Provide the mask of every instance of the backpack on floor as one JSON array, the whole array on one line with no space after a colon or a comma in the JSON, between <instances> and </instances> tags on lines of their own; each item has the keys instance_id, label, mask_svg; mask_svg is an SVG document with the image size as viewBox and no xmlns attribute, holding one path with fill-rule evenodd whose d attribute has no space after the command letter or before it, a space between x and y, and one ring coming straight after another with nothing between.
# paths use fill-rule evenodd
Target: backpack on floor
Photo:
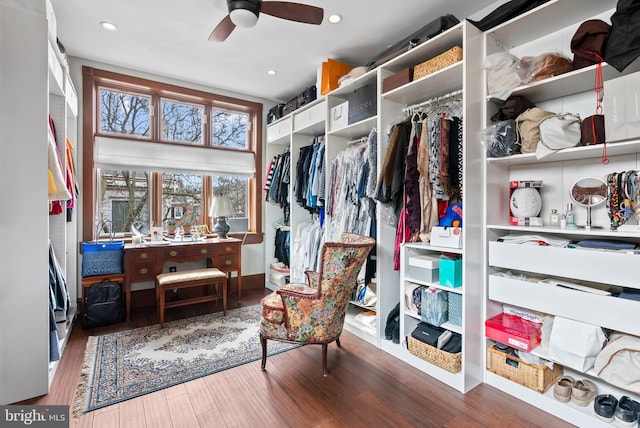
<instances>
[{"instance_id":1,"label":"backpack on floor","mask_svg":"<svg viewBox=\"0 0 640 428\"><path fill-rule=\"evenodd\" d=\"M90 286L86 291L84 306L84 313L82 316L82 323L84 328L91 328L115 323L123 321L125 312L122 302L121 287L119 283L104 282Z\"/></svg>"}]
</instances>

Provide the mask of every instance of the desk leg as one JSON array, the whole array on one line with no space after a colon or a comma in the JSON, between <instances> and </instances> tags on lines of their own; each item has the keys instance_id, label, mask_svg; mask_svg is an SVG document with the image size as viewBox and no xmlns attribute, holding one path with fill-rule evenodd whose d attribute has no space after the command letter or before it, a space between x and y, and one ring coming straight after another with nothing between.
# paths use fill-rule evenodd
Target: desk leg
<instances>
[{"instance_id":1,"label":"desk leg","mask_svg":"<svg viewBox=\"0 0 640 428\"><path fill-rule=\"evenodd\" d=\"M130 322L131 296L131 285L130 281L125 278L125 290L126 318L127 322Z\"/></svg>"},{"instance_id":2,"label":"desk leg","mask_svg":"<svg viewBox=\"0 0 640 428\"><path fill-rule=\"evenodd\" d=\"M239 302L241 300L242 286L242 281L241 270L238 270L237 273L237 284L238 294L238 298Z\"/></svg>"}]
</instances>

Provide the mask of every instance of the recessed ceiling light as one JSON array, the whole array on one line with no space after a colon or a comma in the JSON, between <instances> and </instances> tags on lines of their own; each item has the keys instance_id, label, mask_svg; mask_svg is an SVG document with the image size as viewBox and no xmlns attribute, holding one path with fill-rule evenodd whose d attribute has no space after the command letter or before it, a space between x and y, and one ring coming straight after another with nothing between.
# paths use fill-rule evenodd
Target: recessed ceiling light
<instances>
[{"instance_id":1,"label":"recessed ceiling light","mask_svg":"<svg viewBox=\"0 0 640 428\"><path fill-rule=\"evenodd\" d=\"M267 74L269 75L273 75L272 76L277 74L277 71L275 70L267 70Z\"/></svg>"},{"instance_id":2,"label":"recessed ceiling light","mask_svg":"<svg viewBox=\"0 0 640 428\"><path fill-rule=\"evenodd\" d=\"M342 16L338 14L333 14L329 16L328 21L333 24L336 24L342 21Z\"/></svg>"},{"instance_id":3,"label":"recessed ceiling light","mask_svg":"<svg viewBox=\"0 0 640 428\"><path fill-rule=\"evenodd\" d=\"M100 23L103 28L110 31L115 31L117 30L117 26L111 22L103 21Z\"/></svg>"}]
</instances>

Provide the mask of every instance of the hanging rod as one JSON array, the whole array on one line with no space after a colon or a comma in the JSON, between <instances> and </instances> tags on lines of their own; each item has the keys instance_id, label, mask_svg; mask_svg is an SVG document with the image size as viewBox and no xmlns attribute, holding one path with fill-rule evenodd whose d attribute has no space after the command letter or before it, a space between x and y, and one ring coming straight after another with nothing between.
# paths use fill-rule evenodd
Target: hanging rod
<instances>
[{"instance_id":1,"label":"hanging rod","mask_svg":"<svg viewBox=\"0 0 640 428\"><path fill-rule=\"evenodd\" d=\"M368 138L368 134L367 136L363 136L359 138L348 141L348 144L353 145L367 142Z\"/></svg>"},{"instance_id":2,"label":"hanging rod","mask_svg":"<svg viewBox=\"0 0 640 428\"><path fill-rule=\"evenodd\" d=\"M449 98L453 98L459 95L463 94L463 90L461 89L446 94L441 96L434 97L432 98L416 104L406 106L402 109L405 114L414 112L416 110L423 107L428 106L430 107L433 103L439 104L440 101L445 100Z\"/></svg>"}]
</instances>

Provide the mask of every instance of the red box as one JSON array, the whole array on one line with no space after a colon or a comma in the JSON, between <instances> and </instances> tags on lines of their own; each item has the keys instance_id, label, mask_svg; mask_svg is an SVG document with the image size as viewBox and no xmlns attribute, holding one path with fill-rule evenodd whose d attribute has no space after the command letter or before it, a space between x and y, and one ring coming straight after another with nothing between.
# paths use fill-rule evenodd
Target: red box
<instances>
[{"instance_id":1,"label":"red box","mask_svg":"<svg viewBox=\"0 0 640 428\"><path fill-rule=\"evenodd\" d=\"M528 352L535 348L541 342L541 334L540 330L543 324L532 322L517 316L501 313L485 321L486 333L486 337L508 346Z\"/></svg>"}]
</instances>

